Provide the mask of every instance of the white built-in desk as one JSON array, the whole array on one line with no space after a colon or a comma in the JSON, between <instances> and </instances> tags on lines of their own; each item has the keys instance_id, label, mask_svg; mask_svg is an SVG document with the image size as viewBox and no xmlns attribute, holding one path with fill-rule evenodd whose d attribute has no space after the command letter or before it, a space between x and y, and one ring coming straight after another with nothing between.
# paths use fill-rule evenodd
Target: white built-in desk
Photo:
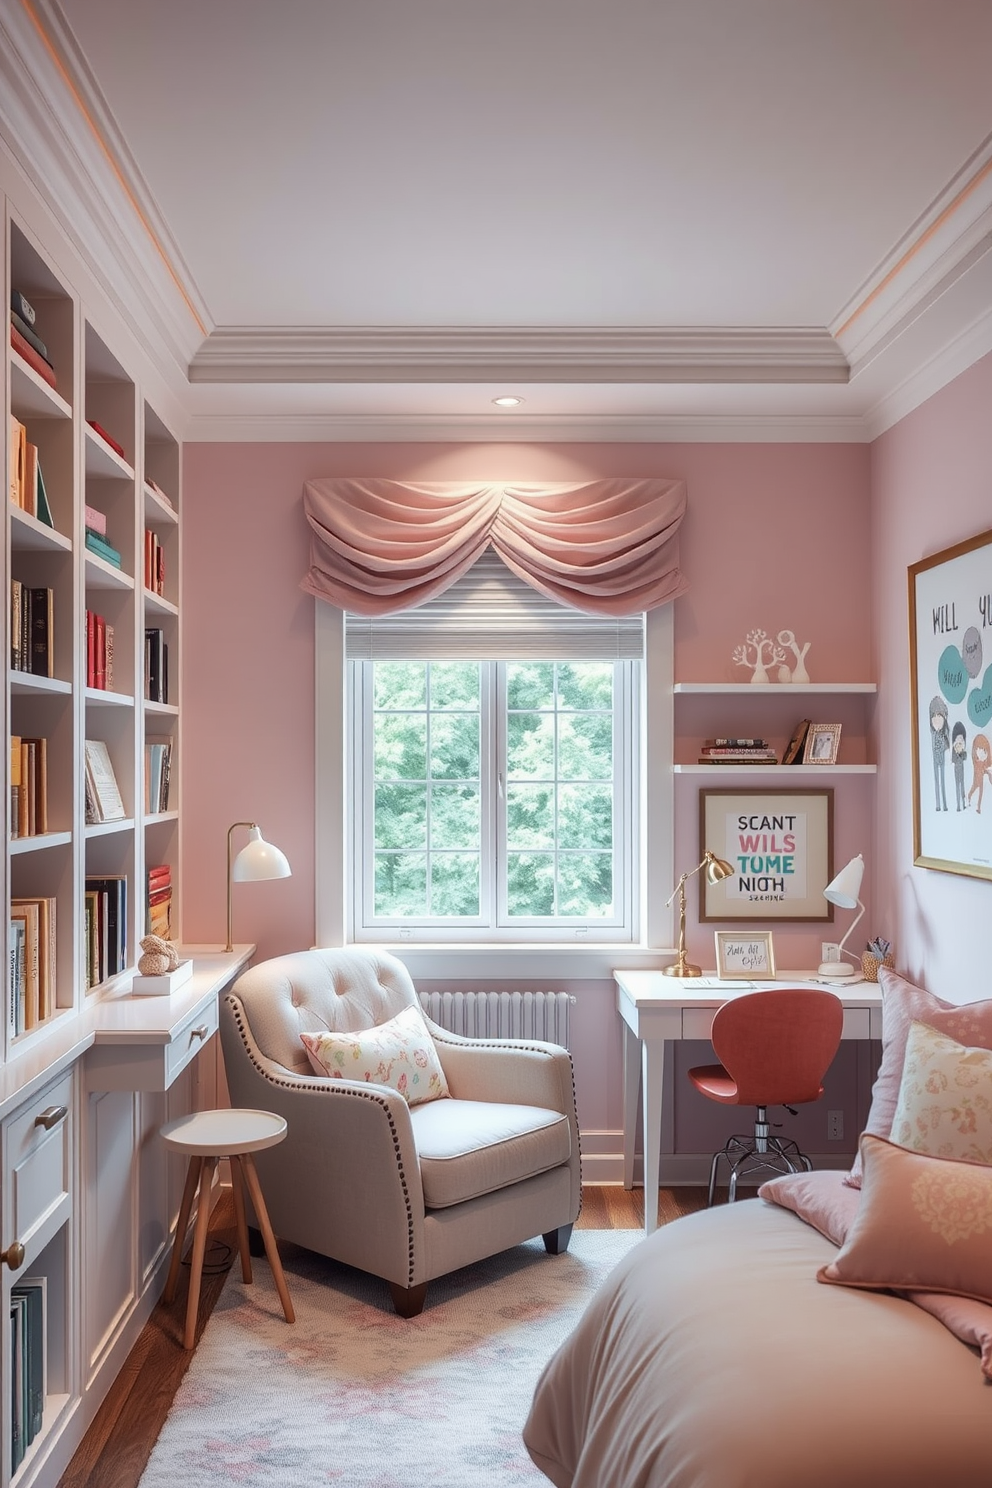
<instances>
[{"instance_id":1,"label":"white built-in desk","mask_svg":"<svg viewBox=\"0 0 992 1488\"><path fill-rule=\"evenodd\" d=\"M639 1083L642 1096L642 1130L644 1159L645 1233L651 1233L657 1227L657 1197L660 1175L664 1054L667 1041L708 1038L716 1010L726 1002L745 993L778 986L821 988L835 992L844 1004L843 1039L881 1038L881 996L878 984L859 981L852 985L820 983L809 971L781 972L774 981L722 981L714 974L684 979L666 976L659 971L634 970L614 972L618 993L618 1007L624 1026L623 1075L623 1142L624 1188L633 1188L634 1155Z\"/></svg>"}]
</instances>

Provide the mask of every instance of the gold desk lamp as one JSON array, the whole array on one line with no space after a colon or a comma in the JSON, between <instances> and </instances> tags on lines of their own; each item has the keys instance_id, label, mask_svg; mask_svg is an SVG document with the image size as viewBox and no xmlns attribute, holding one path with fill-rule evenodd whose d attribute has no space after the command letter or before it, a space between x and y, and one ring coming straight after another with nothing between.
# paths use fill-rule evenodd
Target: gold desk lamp
<instances>
[{"instance_id":1,"label":"gold desk lamp","mask_svg":"<svg viewBox=\"0 0 992 1488\"><path fill-rule=\"evenodd\" d=\"M685 885L688 879L704 868L707 883L716 884L732 876L735 870L729 863L716 857L708 848L701 862L693 869L683 873L673 893L666 903L666 908L679 895L679 939L678 956L676 962L661 969L663 974L674 977L692 978L702 976L701 968L687 962L685 933L686 917L686 902Z\"/></svg>"}]
</instances>

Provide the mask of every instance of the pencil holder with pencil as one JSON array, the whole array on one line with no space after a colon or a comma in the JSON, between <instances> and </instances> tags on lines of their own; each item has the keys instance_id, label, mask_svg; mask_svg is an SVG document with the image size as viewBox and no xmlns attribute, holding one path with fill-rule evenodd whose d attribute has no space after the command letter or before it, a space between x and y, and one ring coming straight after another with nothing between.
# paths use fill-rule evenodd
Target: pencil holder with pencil
<instances>
[{"instance_id":1,"label":"pencil holder with pencil","mask_svg":"<svg viewBox=\"0 0 992 1488\"><path fill-rule=\"evenodd\" d=\"M869 942L866 950L861 956L862 973L863 979L867 982L877 982L880 967L894 968L894 957L891 951L890 943L881 936Z\"/></svg>"}]
</instances>

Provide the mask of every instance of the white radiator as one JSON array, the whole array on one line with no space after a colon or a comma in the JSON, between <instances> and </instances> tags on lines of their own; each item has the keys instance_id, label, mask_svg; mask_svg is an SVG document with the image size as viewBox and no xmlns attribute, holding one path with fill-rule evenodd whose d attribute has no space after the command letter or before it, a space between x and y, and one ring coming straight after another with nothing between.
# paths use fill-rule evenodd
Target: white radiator
<instances>
[{"instance_id":1,"label":"white radiator","mask_svg":"<svg viewBox=\"0 0 992 1488\"><path fill-rule=\"evenodd\" d=\"M519 991L499 990L456 992L428 990L419 992L421 1004L428 1016L443 1028L467 1037L496 1038L529 1038L557 1043L568 1048L570 1009L576 999L566 992L538 990Z\"/></svg>"}]
</instances>

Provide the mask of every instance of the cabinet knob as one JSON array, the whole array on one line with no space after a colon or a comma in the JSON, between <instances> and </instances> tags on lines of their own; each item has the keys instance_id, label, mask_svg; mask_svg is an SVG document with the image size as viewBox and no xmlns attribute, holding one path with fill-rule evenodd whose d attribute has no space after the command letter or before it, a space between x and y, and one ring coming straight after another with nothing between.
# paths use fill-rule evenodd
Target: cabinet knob
<instances>
[{"instance_id":1,"label":"cabinet knob","mask_svg":"<svg viewBox=\"0 0 992 1488\"><path fill-rule=\"evenodd\" d=\"M208 1037L209 1033L209 1026L205 1024L201 1024L191 1029L190 1035L191 1039L194 1038L204 1039Z\"/></svg>"},{"instance_id":2,"label":"cabinet knob","mask_svg":"<svg viewBox=\"0 0 992 1488\"><path fill-rule=\"evenodd\" d=\"M51 1130L68 1116L68 1108L64 1105L49 1107L35 1118L35 1125Z\"/></svg>"},{"instance_id":3,"label":"cabinet knob","mask_svg":"<svg viewBox=\"0 0 992 1488\"><path fill-rule=\"evenodd\" d=\"M16 1241L0 1253L0 1262L6 1263L12 1270L16 1271L23 1265L25 1257L25 1250L22 1243Z\"/></svg>"}]
</instances>

